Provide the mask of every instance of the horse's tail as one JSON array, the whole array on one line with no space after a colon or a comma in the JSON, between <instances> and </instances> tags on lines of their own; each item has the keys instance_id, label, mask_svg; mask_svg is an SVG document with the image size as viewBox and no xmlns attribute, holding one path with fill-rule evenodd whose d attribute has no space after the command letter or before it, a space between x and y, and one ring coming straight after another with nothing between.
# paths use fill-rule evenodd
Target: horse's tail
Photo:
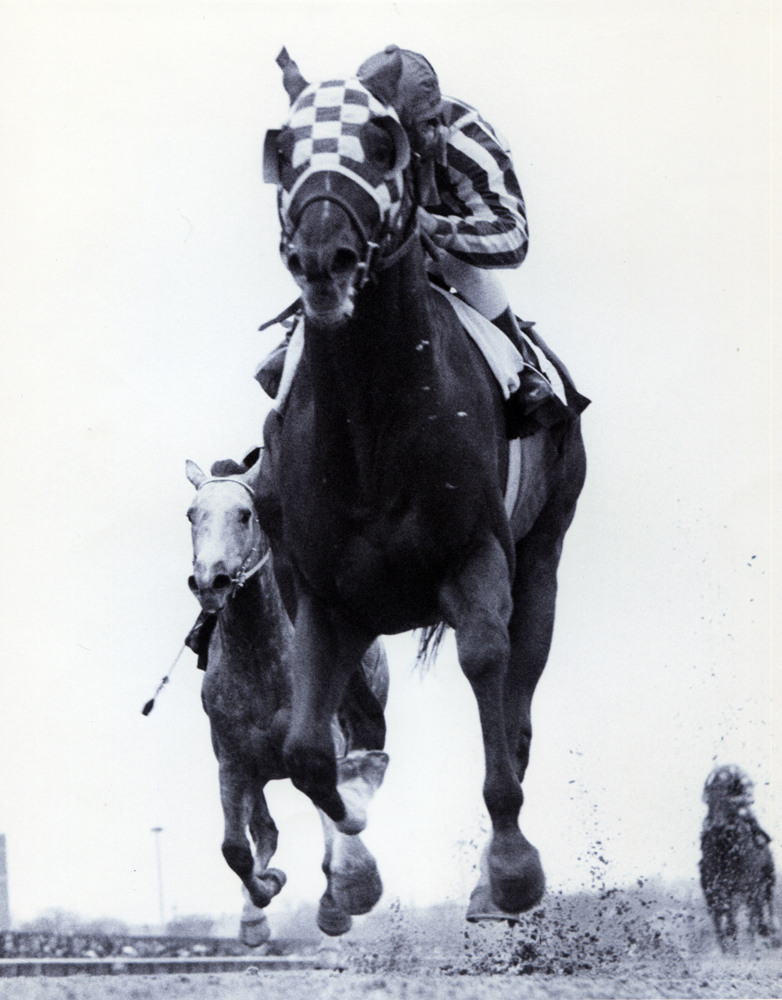
<instances>
[{"instance_id":1,"label":"horse's tail","mask_svg":"<svg viewBox=\"0 0 782 1000\"><path fill-rule=\"evenodd\" d=\"M443 621L436 625L426 627L420 630L419 642L415 665L423 670L435 659L441 643L447 631L448 627Z\"/></svg>"}]
</instances>

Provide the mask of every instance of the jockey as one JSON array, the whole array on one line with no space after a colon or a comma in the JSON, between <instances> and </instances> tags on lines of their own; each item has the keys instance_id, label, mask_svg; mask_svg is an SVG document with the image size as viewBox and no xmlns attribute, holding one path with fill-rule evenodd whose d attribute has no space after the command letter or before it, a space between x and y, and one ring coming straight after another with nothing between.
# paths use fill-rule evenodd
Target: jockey
<instances>
[{"instance_id":1,"label":"jockey","mask_svg":"<svg viewBox=\"0 0 782 1000\"><path fill-rule=\"evenodd\" d=\"M428 265L430 272L455 289L474 308L503 331L522 355L526 354L516 318L496 271L520 266L528 250L528 233L524 201L506 140L468 104L441 94L437 74L423 55L392 45L363 62L356 76L372 92L373 76L385 77L390 66L401 61L401 71L392 103L410 140L419 201L418 223L435 255ZM509 425L517 424L534 411L536 422L548 426L565 418L568 412L543 374L527 364L520 373L521 386L510 402Z\"/></svg>"}]
</instances>

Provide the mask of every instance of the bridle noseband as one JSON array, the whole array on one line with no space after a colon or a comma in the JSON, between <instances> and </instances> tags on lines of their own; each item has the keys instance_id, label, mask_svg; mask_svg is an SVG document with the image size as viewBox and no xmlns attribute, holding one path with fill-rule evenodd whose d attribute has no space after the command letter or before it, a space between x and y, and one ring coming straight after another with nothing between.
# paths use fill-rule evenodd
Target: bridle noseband
<instances>
[{"instance_id":1,"label":"bridle noseband","mask_svg":"<svg viewBox=\"0 0 782 1000\"><path fill-rule=\"evenodd\" d=\"M364 256L356 266L358 276L354 287L360 291L374 275L376 271L383 270L391 266L404 256L410 248L417 233L417 225L410 226L407 234L396 247L391 246L395 240L407 227L411 218L415 221L415 211L405 214L400 210L397 225L386 216L380 219L374 240L365 222L346 197L338 192L317 190L312 192L297 205L295 221L281 215L281 231L280 252L286 264L293 250L292 244L304 211L311 205L318 202L329 202L343 210L364 245Z\"/></svg>"}]
</instances>

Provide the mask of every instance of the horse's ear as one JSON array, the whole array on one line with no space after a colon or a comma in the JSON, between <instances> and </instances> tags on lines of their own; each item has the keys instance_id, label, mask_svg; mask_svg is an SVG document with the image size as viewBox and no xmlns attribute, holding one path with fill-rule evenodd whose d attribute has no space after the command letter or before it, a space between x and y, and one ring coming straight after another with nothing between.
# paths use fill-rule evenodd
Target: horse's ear
<instances>
[{"instance_id":1,"label":"horse's ear","mask_svg":"<svg viewBox=\"0 0 782 1000\"><path fill-rule=\"evenodd\" d=\"M401 77L403 66L401 52L397 46L388 46L384 51L366 60L358 70L358 79L380 102L388 106L393 106L397 96L399 81Z\"/></svg>"},{"instance_id":2,"label":"horse's ear","mask_svg":"<svg viewBox=\"0 0 782 1000\"><path fill-rule=\"evenodd\" d=\"M186 476L193 486L198 490L207 478L204 473L196 463L188 459L186 462Z\"/></svg>"},{"instance_id":3,"label":"horse's ear","mask_svg":"<svg viewBox=\"0 0 782 1000\"><path fill-rule=\"evenodd\" d=\"M283 85L288 95L291 105L295 101L302 92L309 85L302 75L296 63L290 57L285 47L283 47L276 59L276 63L283 70Z\"/></svg>"},{"instance_id":4,"label":"horse's ear","mask_svg":"<svg viewBox=\"0 0 782 1000\"><path fill-rule=\"evenodd\" d=\"M237 477L247 486L254 491L256 487L260 470L261 460L261 453L258 449L258 456L252 466L245 472Z\"/></svg>"},{"instance_id":5,"label":"horse's ear","mask_svg":"<svg viewBox=\"0 0 782 1000\"><path fill-rule=\"evenodd\" d=\"M410 146L405 130L393 116L373 117L362 126L360 140L366 155L384 169L384 173L388 177L406 168L410 160Z\"/></svg>"}]
</instances>

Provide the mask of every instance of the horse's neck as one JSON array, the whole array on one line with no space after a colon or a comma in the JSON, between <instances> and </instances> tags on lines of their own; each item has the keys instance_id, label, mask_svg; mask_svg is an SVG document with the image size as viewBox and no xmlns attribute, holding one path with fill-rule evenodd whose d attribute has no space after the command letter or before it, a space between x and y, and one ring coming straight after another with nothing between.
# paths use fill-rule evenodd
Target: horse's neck
<instances>
[{"instance_id":1,"label":"horse's neck","mask_svg":"<svg viewBox=\"0 0 782 1000\"><path fill-rule=\"evenodd\" d=\"M251 578L228 600L218 619L219 636L222 648L222 668L234 673L249 674L258 681L260 693L267 697L282 697L287 688L285 653L290 643L292 630L275 583L271 566L267 566Z\"/></svg>"},{"instance_id":2,"label":"horse's neck","mask_svg":"<svg viewBox=\"0 0 782 1000\"><path fill-rule=\"evenodd\" d=\"M415 241L408 253L391 267L380 272L376 285L367 287L358 297L354 317L340 329L323 331L313 328L306 345L322 450L333 454L343 453L343 460L355 463L359 471L371 467L376 452L377 436L387 434L391 425L407 422L418 424L427 404L426 393L415 390L437 378L433 346L436 339L434 313L420 245Z\"/></svg>"}]
</instances>

